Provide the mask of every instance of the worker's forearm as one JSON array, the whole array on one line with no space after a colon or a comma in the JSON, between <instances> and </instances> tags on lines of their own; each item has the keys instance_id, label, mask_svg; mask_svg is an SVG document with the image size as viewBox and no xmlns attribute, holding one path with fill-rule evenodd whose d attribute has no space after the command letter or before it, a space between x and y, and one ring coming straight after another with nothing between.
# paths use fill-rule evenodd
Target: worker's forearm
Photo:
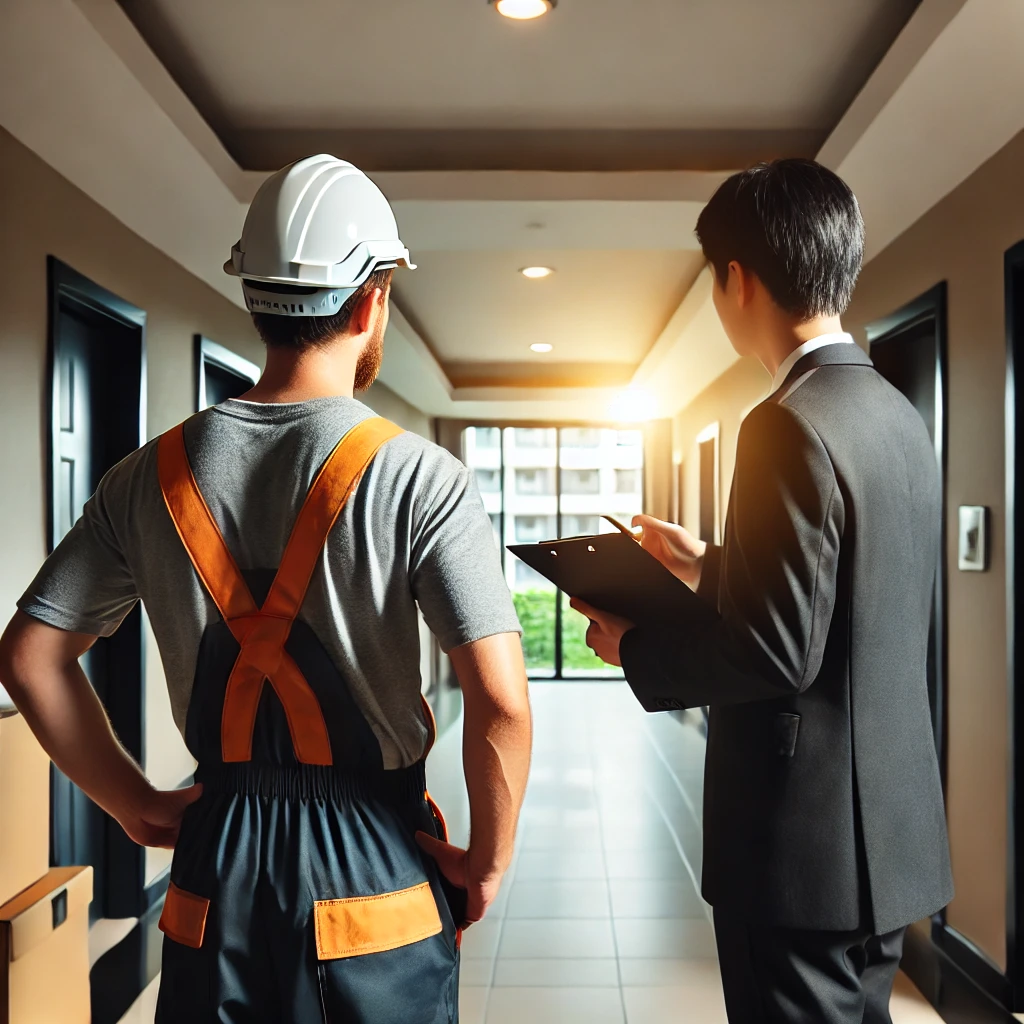
<instances>
[{"instance_id":1,"label":"worker's forearm","mask_svg":"<svg viewBox=\"0 0 1024 1024\"><path fill-rule=\"evenodd\" d=\"M16 705L44 749L61 771L107 812L117 817L135 812L151 790L145 776L116 738L102 705L79 664L75 662L46 674L47 678L34 674L4 680Z\"/></svg>"},{"instance_id":2,"label":"worker's forearm","mask_svg":"<svg viewBox=\"0 0 1024 1024\"><path fill-rule=\"evenodd\" d=\"M525 700L520 708L467 711L463 745L464 765L470 804L471 824L468 868L474 879L497 877L504 873L512 859L516 825L526 786L530 760L531 728L529 707Z\"/></svg>"}]
</instances>

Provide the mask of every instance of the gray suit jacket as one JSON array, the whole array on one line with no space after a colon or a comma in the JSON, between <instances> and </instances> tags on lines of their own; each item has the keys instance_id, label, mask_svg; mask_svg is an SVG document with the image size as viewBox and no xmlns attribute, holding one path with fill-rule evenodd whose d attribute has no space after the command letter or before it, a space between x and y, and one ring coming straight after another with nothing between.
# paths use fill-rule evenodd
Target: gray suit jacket
<instances>
[{"instance_id":1,"label":"gray suit jacket","mask_svg":"<svg viewBox=\"0 0 1024 1024\"><path fill-rule=\"evenodd\" d=\"M781 390L750 413L742 425L723 547L708 549L699 591L720 613L711 627L697 616L668 630L641 626L624 636L621 652L626 678L646 710L710 706L704 810L704 896L709 903L765 924L803 929L892 931L941 909L953 897L944 807L927 694L928 641L940 529L940 489L934 449L917 410L878 373L857 345L824 346L797 362Z\"/></svg>"}]
</instances>

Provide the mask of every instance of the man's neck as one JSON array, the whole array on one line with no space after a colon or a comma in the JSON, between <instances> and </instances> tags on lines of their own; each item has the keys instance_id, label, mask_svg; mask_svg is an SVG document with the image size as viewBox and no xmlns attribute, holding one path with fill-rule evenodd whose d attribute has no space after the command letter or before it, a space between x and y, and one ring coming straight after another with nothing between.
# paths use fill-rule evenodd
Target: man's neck
<instances>
[{"instance_id":1,"label":"man's neck","mask_svg":"<svg viewBox=\"0 0 1024 1024\"><path fill-rule=\"evenodd\" d=\"M770 376L774 377L787 357L803 344L820 336L843 333L840 317L820 317L798 323L791 322L778 324L774 329L768 332L758 356Z\"/></svg>"},{"instance_id":2,"label":"man's neck","mask_svg":"<svg viewBox=\"0 0 1024 1024\"><path fill-rule=\"evenodd\" d=\"M353 397L356 366L356 358L333 348L311 348L299 353L270 346L267 351L266 367L258 383L241 398L247 401L266 403L292 403L327 397Z\"/></svg>"}]
</instances>

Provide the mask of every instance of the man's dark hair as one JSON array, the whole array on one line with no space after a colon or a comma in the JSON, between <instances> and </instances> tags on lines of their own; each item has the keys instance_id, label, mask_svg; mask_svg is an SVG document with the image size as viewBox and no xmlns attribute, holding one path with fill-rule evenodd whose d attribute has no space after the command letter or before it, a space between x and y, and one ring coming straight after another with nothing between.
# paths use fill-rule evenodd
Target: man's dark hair
<instances>
[{"instance_id":1,"label":"man's dark hair","mask_svg":"<svg viewBox=\"0 0 1024 1024\"><path fill-rule=\"evenodd\" d=\"M308 348L327 345L348 329L351 318L358 305L377 288L386 292L394 272L393 268L374 271L346 301L337 313L325 316L287 316L263 313L253 313L252 318L258 332L267 346L292 349L298 351ZM309 294L317 289L308 289L287 285L269 285L265 283L255 283L257 287L290 295Z\"/></svg>"},{"instance_id":2,"label":"man's dark hair","mask_svg":"<svg viewBox=\"0 0 1024 1024\"><path fill-rule=\"evenodd\" d=\"M717 190L698 218L696 231L706 259L710 262L720 286L725 285L731 260L757 275L779 307L802 320L842 314L848 306L863 261L864 225L856 198L850 187L832 171L809 159L783 159L760 164L730 177Z\"/></svg>"}]
</instances>

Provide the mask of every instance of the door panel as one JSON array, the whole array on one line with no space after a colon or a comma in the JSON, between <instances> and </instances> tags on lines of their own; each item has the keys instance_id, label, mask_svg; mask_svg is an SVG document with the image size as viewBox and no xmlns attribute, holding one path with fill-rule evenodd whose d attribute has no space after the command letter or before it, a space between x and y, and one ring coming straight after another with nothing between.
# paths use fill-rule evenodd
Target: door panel
<instances>
[{"instance_id":1,"label":"door panel","mask_svg":"<svg viewBox=\"0 0 1024 1024\"><path fill-rule=\"evenodd\" d=\"M138 446L142 438L144 349L141 311L135 310L136 322L124 318L133 309L56 261L51 261L52 472L50 494L51 519L50 544L54 548L73 526L104 473ZM136 916L142 896L138 867L141 853L117 825L54 765L51 776L51 863L55 866L90 864L94 869L94 898L89 911L91 920L101 917ZM113 637L99 639L80 663L104 706L121 741L133 756L141 760L142 657L140 612L136 608Z\"/></svg>"}]
</instances>

